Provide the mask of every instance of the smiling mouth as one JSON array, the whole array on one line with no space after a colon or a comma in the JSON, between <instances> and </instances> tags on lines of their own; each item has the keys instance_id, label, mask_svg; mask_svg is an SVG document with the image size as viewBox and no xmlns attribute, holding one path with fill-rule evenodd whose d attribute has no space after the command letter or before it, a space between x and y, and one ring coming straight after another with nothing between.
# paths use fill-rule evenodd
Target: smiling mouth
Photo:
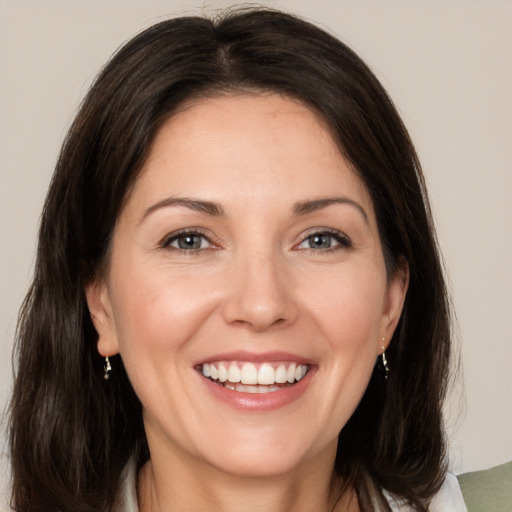
<instances>
[{"instance_id":1,"label":"smiling mouth","mask_svg":"<svg viewBox=\"0 0 512 512\"><path fill-rule=\"evenodd\" d=\"M303 379L309 370L309 366L293 362L283 362L273 363L267 362L255 364L248 362L227 362L221 361L219 362L202 363L197 369L203 376L218 385L237 392L246 393L266 393L278 391L284 388L290 387Z\"/></svg>"}]
</instances>

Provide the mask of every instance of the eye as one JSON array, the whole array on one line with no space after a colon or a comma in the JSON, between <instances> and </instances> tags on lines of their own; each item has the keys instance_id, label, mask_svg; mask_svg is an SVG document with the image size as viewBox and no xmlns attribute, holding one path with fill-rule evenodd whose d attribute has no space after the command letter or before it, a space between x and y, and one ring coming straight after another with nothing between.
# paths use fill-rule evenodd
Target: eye
<instances>
[{"instance_id":1,"label":"eye","mask_svg":"<svg viewBox=\"0 0 512 512\"><path fill-rule=\"evenodd\" d=\"M311 234L300 243L297 247L298 249L315 250L332 250L338 248L349 248L351 245L350 240L344 235L338 232L324 231L316 232Z\"/></svg>"},{"instance_id":2,"label":"eye","mask_svg":"<svg viewBox=\"0 0 512 512\"><path fill-rule=\"evenodd\" d=\"M163 241L162 246L164 248L168 248L177 249L185 251L196 251L211 248L213 245L209 239L203 234L196 232L182 232L171 235Z\"/></svg>"}]
</instances>

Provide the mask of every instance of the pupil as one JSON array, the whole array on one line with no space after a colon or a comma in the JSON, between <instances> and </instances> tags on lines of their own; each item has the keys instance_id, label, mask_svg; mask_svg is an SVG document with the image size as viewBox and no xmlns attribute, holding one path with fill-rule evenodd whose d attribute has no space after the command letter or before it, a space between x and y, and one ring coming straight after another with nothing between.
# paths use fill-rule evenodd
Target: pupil
<instances>
[{"instance_id":1,"label":"pupil","mask_svg":"<svg viewBox=\"0 0 512 512\"><path fill-rule=\"evenodd\" d=\"M330 236L325 234L320 234L318 235L314 235L309 238L310 246L314 247L315 248L329 248L331 247L331 243Z\"/></svg>"},{"instance_id":2,"label":"pupil","mask_svg":"<svg viewBox=\"0 0 512 512\"><path fill-rule=\"evenodd\" d=\"M199 236L195 235L187 235L182 237L178 239L178 244L181 249L199 249L201 245L201 240Z\"/></svg>"}]
</instances>

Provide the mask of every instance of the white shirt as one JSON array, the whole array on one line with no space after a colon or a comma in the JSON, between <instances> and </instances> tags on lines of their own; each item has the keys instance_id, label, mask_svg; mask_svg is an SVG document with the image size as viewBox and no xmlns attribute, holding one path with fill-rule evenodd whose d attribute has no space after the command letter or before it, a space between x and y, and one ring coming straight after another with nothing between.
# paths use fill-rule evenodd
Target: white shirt
<instances>
[{"instance_id":1,"label":"white shirt","mask_svg":"<svg viewBox=\"0 0 512 512\"><path fill-rule=\"evenodd\" d=\"M448 473L446 476L442 486L436 495L433 497L429 507L429 512L467 512L466 504L465 505L458 481L455 475ZM384 490L384 494L393 512L410 512L411 509L405 504L388 493Z\"/></svg>"}]
</instances>

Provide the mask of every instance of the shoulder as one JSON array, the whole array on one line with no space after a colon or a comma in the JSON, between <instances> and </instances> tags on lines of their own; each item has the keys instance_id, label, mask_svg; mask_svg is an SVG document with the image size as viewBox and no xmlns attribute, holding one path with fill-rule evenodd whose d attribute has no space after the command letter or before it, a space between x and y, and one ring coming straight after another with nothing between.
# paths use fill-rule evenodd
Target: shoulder
<instances>
[{"instance_id":1,"label":"shoulder","mask_svg":"<svg viewBox=\"0 0 512 512\"><path fill-rule=\"evenodd\" d=\"M449 473L446 476L442 486L430 502L429 509L430 512L467 512L467 510L461 491L457 478L453 474ZM411 511L410 507L388 493L384 493L388 501L392 512L409 512Z\"/></svg>"},{"instance_id":2,"label":"shoulder","mask_svg":"<svg viewBox=\"0 0 512 512\"><path fill-rule=\"evenodd\" d=\"M467 510L459 484L455 475L448 473L441 488L432 500L429 509L433 512L466 512Z\"/></svg>"},{"instance_id":3,"label":"shoulder","mask_svg":"<svg viewBox=\"0 0 512 512\"><path fill-rule=\"evenodd\" d=\"M504 512L512 510L512 461L507 463L487 470L468 473L463 474L458 477L461 489L468 507L469 512L478 512L484 510L487 512Z\"/></svg>"}]
</instances>

